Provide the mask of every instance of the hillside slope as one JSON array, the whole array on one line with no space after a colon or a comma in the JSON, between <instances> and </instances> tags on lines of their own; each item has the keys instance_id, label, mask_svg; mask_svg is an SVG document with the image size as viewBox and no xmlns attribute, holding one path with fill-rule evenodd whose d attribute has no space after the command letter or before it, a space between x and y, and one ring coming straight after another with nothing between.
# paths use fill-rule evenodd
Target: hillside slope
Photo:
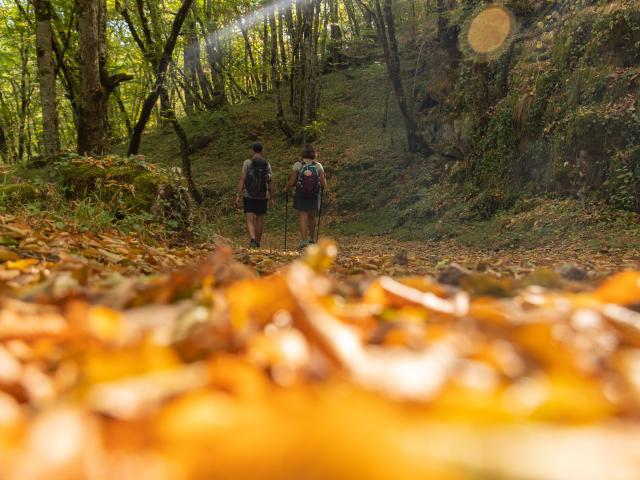
<instances>
[{"instance_id":1,"label":"hillside slope","mask_svg":"<svg viewBox=\"0 0 640 480\"><path fill-rule=\"evenodd\" d=\"M383 63L374 57L368 64L323 76L320 119L314 127L318 135L317 146L328 173L331 188L327 200L327 228L336 233L389 233L401 237L421 240L456 238L466 243L500 247L541 245L560 240L585 240L592 249L633 248L639 241L636 213L640 178L635 169L638 162L640 65L637 51L626 47L635 42L640 26L640 8L636 2L584 1L580 9L575 2L507 2L519 23L518 35L492 62L476 63L459 51L462 58L452 62L451 52L430 33L421 48L404 45L404 75L415 96L424 132L440 153L424 159L406 153L401 121ZM288 145L275 124L273 95L267 94L219 112L206 113L183 120L196 151L192 156L196 181L205 193L207 211L222 234L241 233L242 220L232 203L240 168L252 141L261 140L275 169L276 184L283 185L300 148ZM178 147L171 132L159 130L146 136L142 150L152 161L178 165ZM448 12L449 28L461 32L483 2L466 2ZM269 216L268 228L281 230L284 219L283 203Z\"/></svg>"},{"instance_id":2,"label":"hillside slope","mask_svg":"<svg viewBox=\"0 0 640 480\"><path fill-rule=\"evenodd\" d=\"M327 211L334 224L361 221L363 211L384 205L398 195L392 187L397 186L411 158L405 151L403 143L404 138L399 115L391 97L386 108L385 101L388 84L384 65L373 59L368 65L323 76L322 109L316 127L318 139L315 143L329 179L330 187L327 197ZM204 193L206 205L220 222L234 217L235 208L233 202L242 163L248 156L252 141L261 141L265 148L265 155L272 162L276 184L280 191L286 182L292 165L298 159L300 147L289 144L278 129L274 119L273 95L265 94L256 99L232 106L223 111L206 113L184 119L185 127L193 144L201 147L192 156L194 178ZM143 152L150 161L176 165L179 161L179 149L175 138L169 130L157 130L144 137ZM271 217L271 225L279 225L283 222L280 214ZM278 212L283 209L281 201Z\"/></svg>"}]
</instances>

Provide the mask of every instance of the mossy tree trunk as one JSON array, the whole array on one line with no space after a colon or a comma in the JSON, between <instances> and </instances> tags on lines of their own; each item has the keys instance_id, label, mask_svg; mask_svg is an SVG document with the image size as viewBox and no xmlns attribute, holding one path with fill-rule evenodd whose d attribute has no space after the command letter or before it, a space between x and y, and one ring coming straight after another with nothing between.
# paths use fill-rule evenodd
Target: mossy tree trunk
<instances>
[{"instance_id":1,"label":"mossy tree trunk","mask_svg":"<svg viewBox=\"0 0 640 480\"><path fill-rule=\"evenodd\" d=\"M79 47L78 54L79 62L80 84L78 104L78 121L77 142L78 152L82 155L102 155L109 152L108 98L111 92L123 81L130 80L134 77L125 74L109 75L107 69L106 20L106 0L75 0L74 4L78 19Z\"/></svg>"},{"instance_id":2,"label":"mossy tree trunk","mask_svg":"<svg viewBox=\"0 0 640 480\"><path fill-rule=\"evenodd\" d=\"M45 160L50 161L58 156L60 148L58 128L58 116L56 94L56 83L55 66L53 58L53 35L51 23L52 13L50 0L34 0L36 23L36 38L38 73L40 88L40 96L42 112L43 142L43 151Z\"/></svg>"}]
</instances>

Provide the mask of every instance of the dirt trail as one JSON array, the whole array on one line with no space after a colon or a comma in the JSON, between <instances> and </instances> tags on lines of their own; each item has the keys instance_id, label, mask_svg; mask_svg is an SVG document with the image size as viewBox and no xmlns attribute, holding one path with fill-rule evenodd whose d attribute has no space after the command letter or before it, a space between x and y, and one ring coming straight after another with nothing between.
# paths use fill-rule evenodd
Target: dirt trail
<instances>
[{"instance_id":1,"label":"dirt trail","mask_svg":"<svg viewBox=\"0 0 640 480\"><path fill-rule=\"evenodd\" d=\"M531 249L518 248L499 251L466 246L452 240L423 242L413 241L403 241L384 236L345 236L336 238L339 250L338 260L333 272L341 276L408 275L427 275L438 276L452 263L472 272L489 274L501 277L521 277L541 269L547 269L566 272L571 266L574 273L576 268L585 274L589 280L596 281L622 270L640 270L640 253L625 251L609 251L595 252L583 245L567 243ZM235 239L232 244L237 250L237 258L244 263L254 267L260 274L268 274L299 256L296 236L289 237L289 250L284 252L284 235L272 234L265 237L262 250L243 249L244 239Z\"/></svg>"}]
</instances>

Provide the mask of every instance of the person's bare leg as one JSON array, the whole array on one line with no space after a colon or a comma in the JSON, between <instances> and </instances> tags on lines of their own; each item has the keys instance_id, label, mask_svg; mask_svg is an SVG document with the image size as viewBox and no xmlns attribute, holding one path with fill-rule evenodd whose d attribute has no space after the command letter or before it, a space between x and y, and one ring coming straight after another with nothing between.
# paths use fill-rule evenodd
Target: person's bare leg
<instances>
[{"instance_id":1,"label":"person's bare leg","mask_svg":"<svg viewBox=\"0 0 640 480\"><path fill-rule=\"evenodd\" d=\"M301 238L302 241L306 241L308 238L308 219L307 212L301 211L299 211L299 223Z\"/></svg>"},{"instance_id":2,"label":"person's bare leg","mask_svg":"<svg viewBox=\"0 0 640 480\"><path fill-rule=\"evenodd\" d=\"M248 233L251 239L255 240L256 238L256 214L252 213L247 213L246 216Z\"/></svg>"},{"instance_id":3,"label":"person's bare leg","mask_svg":"<svg viewBox=\"0 0 640 480\"><path fill-rule=\"evenodd\" d=\"M256 215L255 218L255 237L254 237L257 243L260 244L263 233L264 223L264 215Z\"/></svg>"},{"instance_id":4,"label":"person's bare leg","mask_svg":"<svg viewBox=\"0 0 640 480\"><path fill-rule=\"evenodd\" d=\"M317 221L317 213L314 209L314 211L308 212L308 227L309 237L308 237L310 241L315 242L316 240L315 236Z\"/></svg>"}]
</instances>

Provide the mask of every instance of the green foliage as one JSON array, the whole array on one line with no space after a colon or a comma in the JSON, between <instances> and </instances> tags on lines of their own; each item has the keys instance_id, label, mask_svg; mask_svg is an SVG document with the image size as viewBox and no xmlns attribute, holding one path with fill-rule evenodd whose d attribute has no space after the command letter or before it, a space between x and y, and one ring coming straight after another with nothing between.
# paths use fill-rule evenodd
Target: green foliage
<instances>
[{"instance_id":1,"label":"green foliage","mask_svg":"<svg viewBox=\"0 0 640 480\"><path fill-rule=\"evenodd\" d=\"M557 7L536 22L536 9L528 11L532 31L537 29L540 40L521 43L515 51L485 65L463 64L458 70L458 79L452 99L456 111L474 120L473 134L469 159L453 181L469 184L472 210L477 218L489 218L501 209L506 208L523 192L556 193L563 195L583 195L603 199L615 197L614 204L620 208L636 209L635 191L636 179L631 161L620 162L619 158L634 158L640 124L637 99L640 89L637 66L640 59L640 8L628 4L600 1L584 1L580 8L567 2L555 2ZM546 43L551 45L549 54L539 53ZM504 89L506 72L508 72L508 89Z\"/></svg>"},{"instance_id":2,"label":"green foliage","mask_svg":"<svg viewBox=\"0 0 640 480\"><path fill-rule=\"evenodd\" d=\"M612 207L625 210L636 211L640 210L640 146L635 146L632 150L624 152L618 152L612 158L610 162L610 173L608 178L603 184L609 203Z\"/></svg>"}]
</instances>

